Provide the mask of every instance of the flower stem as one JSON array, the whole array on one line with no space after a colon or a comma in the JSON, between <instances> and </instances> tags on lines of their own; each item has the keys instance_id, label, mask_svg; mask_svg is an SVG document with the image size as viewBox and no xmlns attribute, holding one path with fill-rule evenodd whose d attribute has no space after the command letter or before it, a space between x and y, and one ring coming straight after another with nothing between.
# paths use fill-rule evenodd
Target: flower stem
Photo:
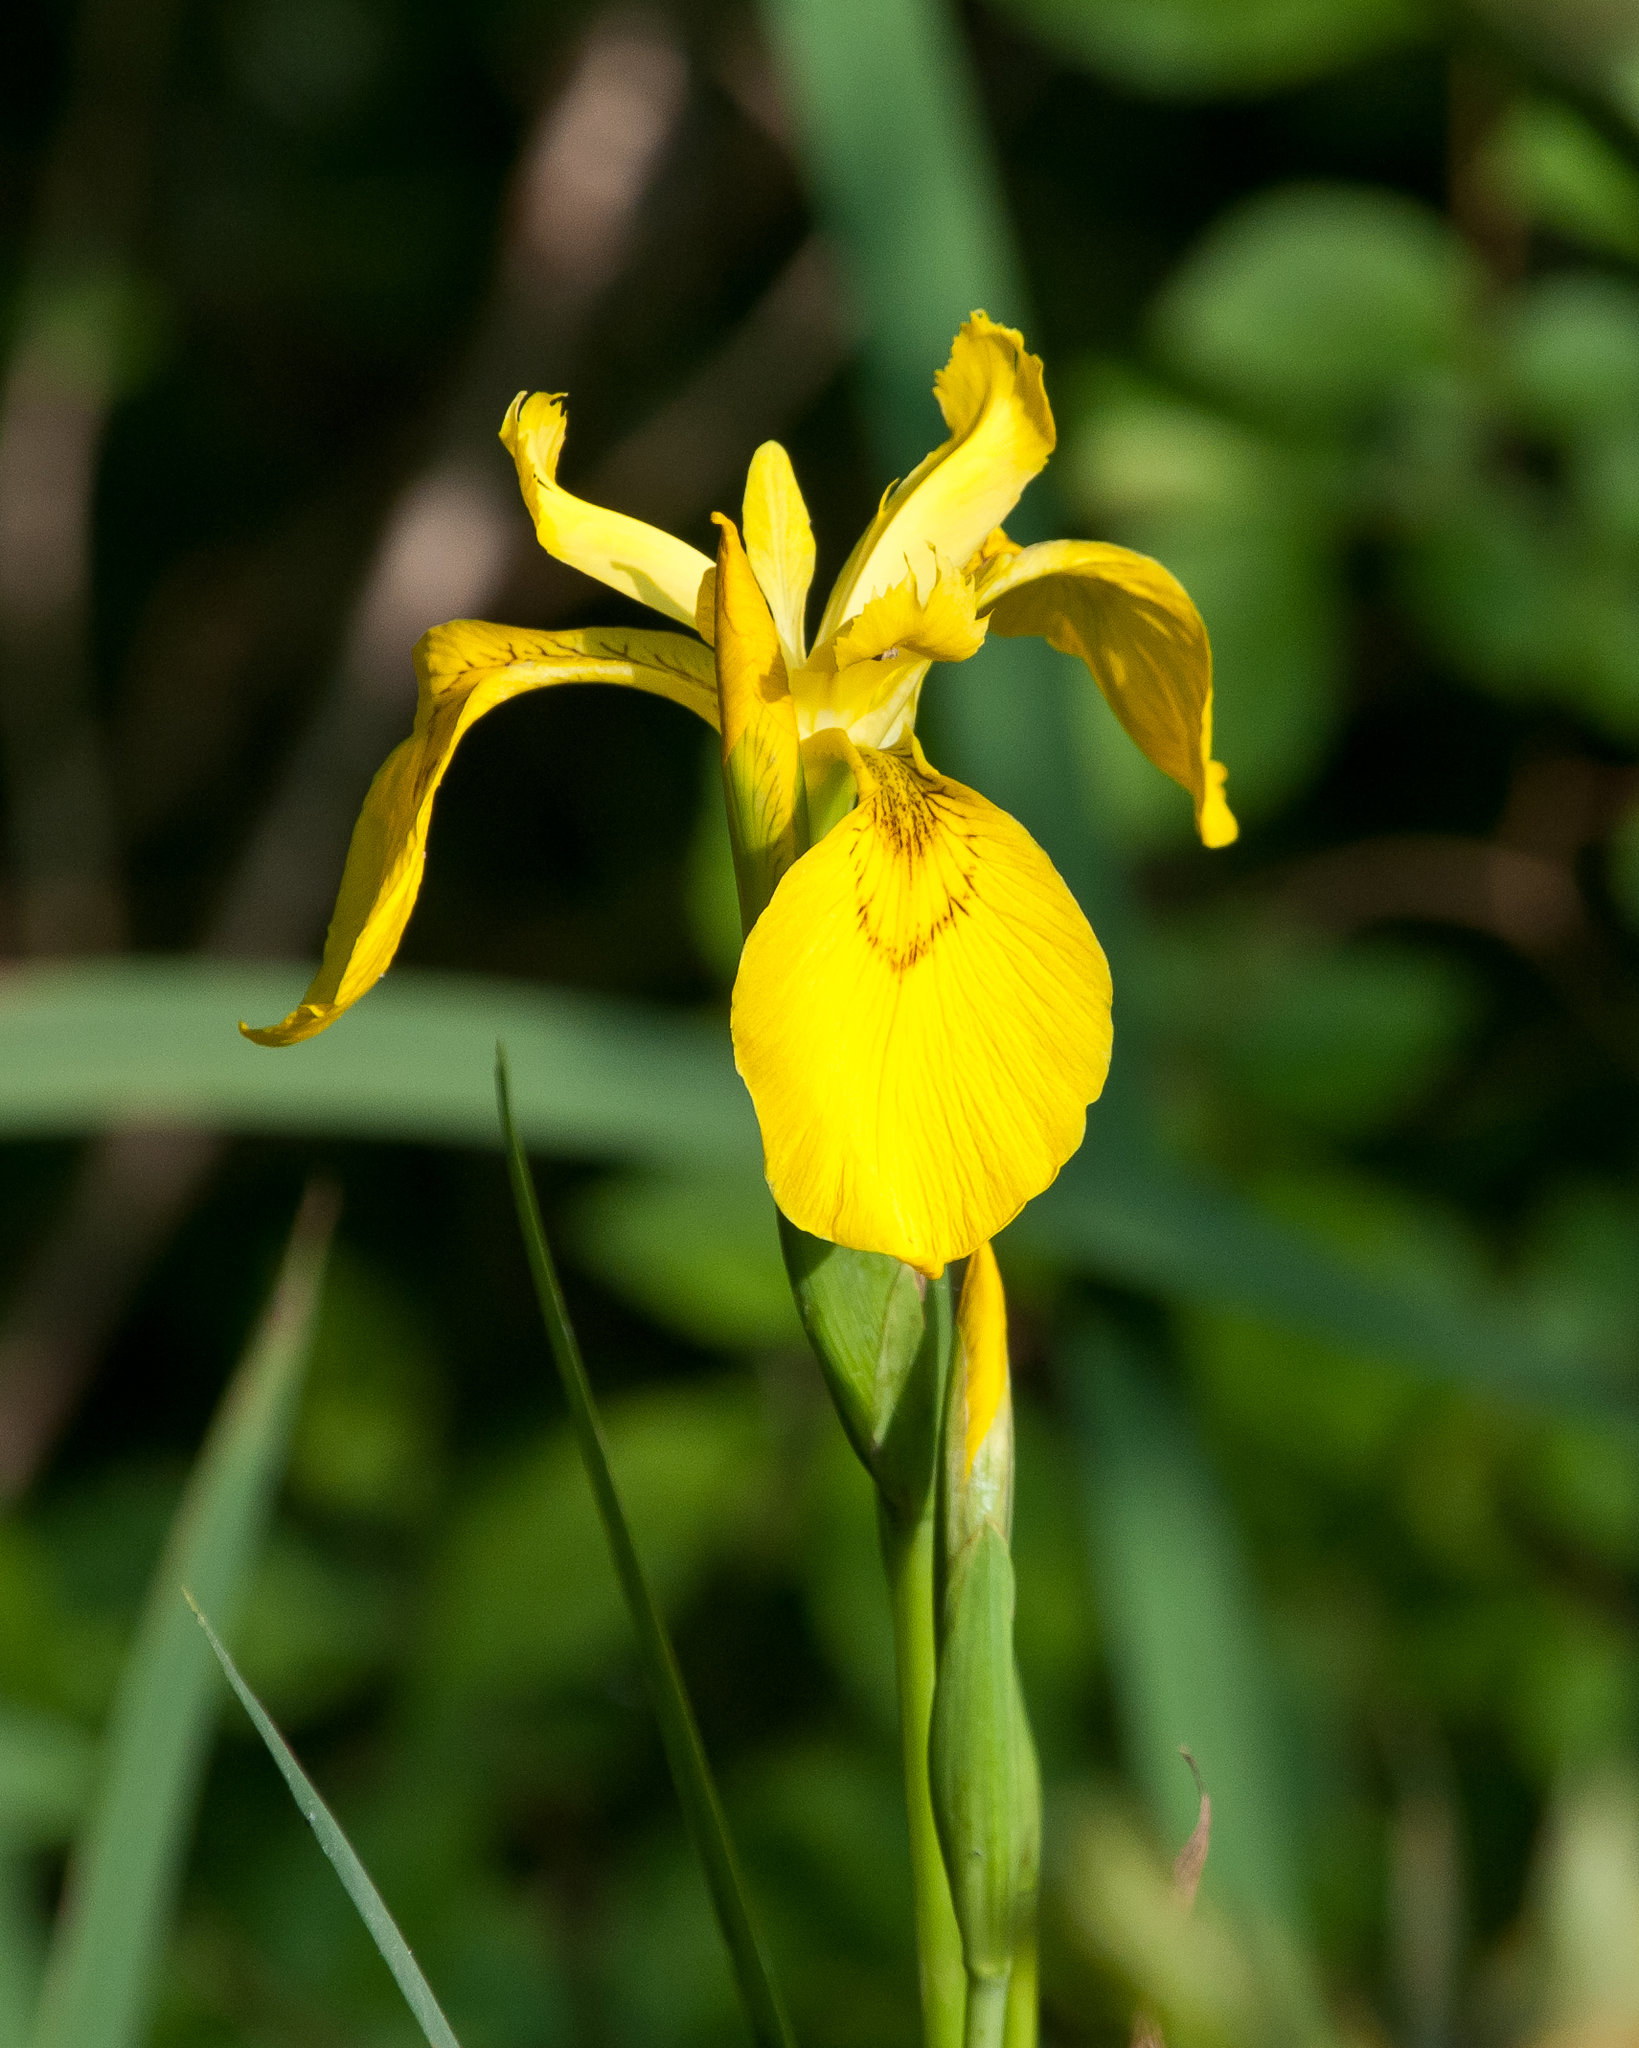
<instances>
[{"instance_id":1,"label":"flower stem","mask_svg":"<svg viewBox=\"0 0 1639 2048\"><path fill-rule=\"evenodd\" d=\"M1009 1980L1005 2048L1037 2048L1039 2015L1037 1935L1033 1925L1015 1953Z\"/></svg>"},{"instance_id":2,"label":"flower stem","mask_svg":"<svg viewBox=\"0 0 1639 2048\"><path fill-rule=\"evenodd\" d=\"M936 1671L934 1612L935 1508L930 1494L925 1511L914 1523L898 1518L884 1502L880 1518L882 1546L891 1599L904 1774L911 1847L913 1892L925 2048L963 2048L966 1981L961 1941L934 1821L929 1788L929 1730Z\"/></svg>"},{"instance_id":3,"label":"flower stem","mask_svg":"<svg viewBox=\"0 0 1639 2048\"><path fill-rule=\"evenodd\" d=\"M968 1984L964 2042L964 2048L1004 2048L1009 2012L1009 1987L1011 1972L999 1975L971 1977Z\"/></svg>"}]
</instances>

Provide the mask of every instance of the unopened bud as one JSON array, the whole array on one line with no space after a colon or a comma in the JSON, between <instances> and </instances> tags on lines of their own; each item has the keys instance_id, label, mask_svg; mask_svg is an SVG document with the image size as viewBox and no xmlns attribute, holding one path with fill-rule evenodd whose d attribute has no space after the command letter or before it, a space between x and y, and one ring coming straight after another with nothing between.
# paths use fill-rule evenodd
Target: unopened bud
<instances>
[{"instance_id":1,"label":"unopened bud","mask_svg":"<svg viewBox=\"0 0 1639 2048\"><path fill-rule=\"evenodd\" d=\"M1012 1498L1013 1444L1004 1296L992 1252L985 1244L970 1259L962 1291L945 1419L940 1511L941 1564L938 1612L938 1668L930 1736L930 1790L969 1977L969 2043L1001 2041L1011 1969L1033 1942L1039 1876L1041 1813L1039 1772L1018 1676L1013 1645L1015 1586L1009 1543Z\"/></svg>"}]
</instances>

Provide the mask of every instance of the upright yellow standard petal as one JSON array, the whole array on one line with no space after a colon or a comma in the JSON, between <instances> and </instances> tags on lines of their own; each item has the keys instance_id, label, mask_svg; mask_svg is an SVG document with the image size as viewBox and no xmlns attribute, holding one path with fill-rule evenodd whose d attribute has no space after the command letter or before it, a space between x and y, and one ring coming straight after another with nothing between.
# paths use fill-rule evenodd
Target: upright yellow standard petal
<instances>
[{"instance_id":1,"label":"upright yellow standard petal","mask_svg":"<svg viewBox=\"0 0 1639 2048\"><path fill-rule=\"evenodd\" d=\"M395 953L419 892L434 797L462 736L483 714L522 692L570 682L602 682L632 687L668 698L717 724L717 694L711 656L698 641L668 632L613 630L538 634L474 621L456 621L431 629L415 647L418 705L412 736L396 749L376 775L354 829L321 965L300 1005L276 1026L240 1029L257 1043L286 1046L317 1034L376 983Z\"/></svg>"},{"instance_id":2,"label":"upright yellow standard petal","mask_svg":"<svg viewBox=\"0 0 1639 2048\"><path fill-rule=\"evenodd\" d=\"M558 559L626 595L685 624L695 626L701 580L712 564L699 550L639 520L591 504L565 491L555 476L568 424L561 396L518 393L506 415L499 436L514 459L524 500L543 548Z\"/></svg>"},{"instance_id":3,"label":"upright yellow standard petal","mask_svg":"<svg viewBox=\"0 0 1639 2048\"><path fill-rule=\"evenodd\" d=\"M747 941L733 995L732 1026L737 1063L759 1114L769 1185L783 1213L814 1236L898 1257L932 1276L990 1238L1053 1179L1083 1138L1086 1106L1101 1092L1111 1049L1109 973L1100 947L1064 882L1021 826L981 796L933 771L912 739L894 754L857 751L858 805L790 869Z\"/></svg>"},{"instance_id":4,"label":"upright yellow standard petal","mask_svg":"<svg viewBox=\"0 0 1639 2048\"><path fill-rule=\"evenodd\" d=\"M749 930L807 840L804 780L797 721L779 636L767 602L732 521L715 514L721 537L715 576L716 654L724 789L744 928Z\"/></svg>"},{"instance_id":5,"label":"upright yellow standard petal","mask_svg":"<svg viewBox=\"0 0 1639 2048\"><path fill-rule=\"evenodd\" d=\"M806 604L815 564L815 543L808 514L789 456L781 444L772 441L761 444L751 460L743 502L744 546L779 633L788 669L795 669L806 657Z\"/></svg>"},{"instance_id":6,"label":"upright yellow standard petal","mask_svg":"<svg viewBox=\"0 0 1639 2048\"><path fill-rule=\"evenodd\" d=\"M977 599L994 632L1004 636L1036 635L1084 661L1124 728L1151 760L1192 796L1200 838L1209 848L1227 845L1239 832L1224 793L1226 770L1212 758L1213 668L1206 630L1194 603L1169 571L1147 556L1108 544L1061 539L995 557L981 576Z\"/></svg>"},{"instance_id":7,"label":"upright yellow standard petal","mask_svg":"<svg viewBox=\"0 0 1639 2048\"><path fill-rule=\"evenodd\" d=\"M963 1476L971 1473L976 1457L997 1416L1010 1385L1005 1297L993 1250L987 1241L970 1258L963 1284L957 1317L958 1355L962 1372L965 1419Z\"/></svg>"},{"instance_id":8,"label":"upright yellow standard petal","mask_svg":"<svg viewBox=\"0 0 1639 2048\"><path fill-rule=\"evenodd\" d=\"M889 494L852 553L829 597L817 639L821 639L910 570L923 580L932 570L930 554L963 565L1014 507L1027 484L1042 470L1055 445L1056 431L1046 395L1041 360L1027 352L1021 333L993 322L976 311L957 333L948 365L935 378L934 390L950 436Z\"/></svg>"}]
</instances>

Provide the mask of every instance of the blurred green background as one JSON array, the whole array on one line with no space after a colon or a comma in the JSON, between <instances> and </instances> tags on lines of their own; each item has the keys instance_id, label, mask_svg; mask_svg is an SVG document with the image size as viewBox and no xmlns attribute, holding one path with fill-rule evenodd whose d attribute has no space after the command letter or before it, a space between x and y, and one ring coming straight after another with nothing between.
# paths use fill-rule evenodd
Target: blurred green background
<instances>
[{"instance_id":1,"label":"blurred green background","mask_svg":"<svg viewBox=\"0 0 1639 2048\"><path fill-rule=\"evenodd\" d=\"M834 2048L915 2038L908 1876L872 1506L798 1340L725 1026L738 935L709 734L667 704L589 689L520 700L472 733L446 785L402 966L325 1040L275 1056L233 1036L297 998L368 774L409 724L415 635L452 614L564 627L624 614L537 550L494 428L519 386L570 392L569 485L704 543L763 437L789 444L832 574L886 482L940 436L930 377L971 304L1020 323L1046 360L1060 452L1014 530L1107 535L1159 555L1197 597L1217 648L1219 737L1244 837L1216 857L1192 846L1187 802L1133 751L1079 671L1010 643L928 685L929 752L1026 818L1084 896L1116 974L1117 1064L1080 1159L1004 1239L1019 1414L1019 1651L1049 1787L1046 2038L1121 2043L1140 1992L1225 2042L1635 2043L1639 2017L1639 16L1621 0L1017 0L556 5L554 0L41 0L0 22L0 942L0 2040L18 2040L114 1683L186 1473L315 1169L345 1200L287 1480L234 1642L412 1938L467 2048L695 2048L740 2027L535 1318L492 1127L490 1050L505 1035L585 1351L804 2042ZM210 1766L151 2038L169 2048L407 2043L413 2025L252 1735L229 1713ZM1194 1815L1179 1743L1198 1754L1217 1808L1200 1948L1173 1953L1154 1931L1161 1874Z\"/></svg>"}]
</instances>

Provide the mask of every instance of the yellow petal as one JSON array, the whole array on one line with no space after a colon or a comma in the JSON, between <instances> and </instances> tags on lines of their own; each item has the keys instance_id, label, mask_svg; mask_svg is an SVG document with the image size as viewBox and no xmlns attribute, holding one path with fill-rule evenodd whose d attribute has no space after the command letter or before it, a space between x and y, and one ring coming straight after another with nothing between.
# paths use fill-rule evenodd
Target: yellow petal
<instances>
[{"instance_id":1,"label":"yellow petal","mask_svg":"<svg viewBox=\"0 0 1639 2048\"><path fill-rule=\"evenodd\" d=\"M779 637L770 609L731 519L714 515L722 533L714 578L715 638L724 790L744 929L750 929L807 839L803 769L796 718Z\"/></svg>"},{"instance_id":2,"label":"yellow petal","mask_svg":"<svg viewBox=\"0 0 1639 2048\"><path fill-rule=\"evenodd\" d=\"M946 564L940 564L925 598L911 576L876 597L817 649L811 661L791 678L801 725L806 733L840 725L858 745L885 750L897 745L914 721L921 685L932 661L959 661L974 655L983 644L987 626L976 617L973 584Z\"/></svg>"},{"instance_id":3,"label":"yellow petal","mask_svg":"<svg viewBox=\"0 0 1639 2048\"><path fill-rule=\"evenodd\" d=\"M1152 761L1191 794L1199 835L1209 848L1232 843L1239 831L1224 794L1226 768L1212 758L1212 664L1207 632L1191 599L1171 573L1151 558L1110 544L1053 540L997 559L979 584L979 605L996 633L1006 636L1036 635L1085 662L1123 727Z\"/></svg>"},{"instance_id":4,"label":"yellow petal","mask_svg":"<svg viewBox=\"0 0 1639 2048\"><path fill-rule=\"evenodd\" d=\"M977 618L974 586L946 562L938 562L933 582L924 598L914 576L907 576L874 597L846 622L830 645L836 667L875 658L893 648L941 661L959 661L973 656L983 644L987 626Z\"/></svg>"},{"instance_id":5,"label":"yellow petal","mask_svg":"<svg viewBox=\"0 0 1639 2048\"><path fill-rule=\"evenodd\" d=\"M963 1284L957 1316L958 1355L963 1373L965 1416L964 1475L971 1473L976 1457L997 1416L1009 1384L1009 1369L1005 1297L993 1250L988 1242L979 1246L970 1258Z\"/></svg>"},{"instance_id":6,"label":"yellow petal","mask_svg":"<svg viewBox=\"0 0 1639 2048\"><path fill-rule=\"evenodd\" d=\"M699 550L639 520L591 504L567 492L556 481L556 471L568 424L560 396L518 393L506 415L499 436L516 463L522 493L541 545L554 557L650 607L693 627L701 580L711 563Z\"/></svg>"},{"instance_id":7,"label":"yellow petal","mask_svg":"<svg viewBox=\"0 0 1639 2048\"><path fill-rule=\"evenodd\" d=\"M1082 1140L1086 1107L1102 1089L1111 1045L1109 973L1101 949L1064 882L1021 826L982 797L931 770L913 739L896 754L856 753L859 804L786 874L744 947L731 1010L736 1059L761 1121L767 1178L780 1209L804 1231L852 1247L895 1255L930 1275L977 1249L1050 1182Z\"/></svg>"},{"instance_id":8,"label":"yellow petal","mask_svg":"<svg viewBox=\"0 0 1639 2048\"><path fill-rule=\"evenodd\" d=\"M929 568L929 553L963 565L1010 512L1028 483L1045 465L1057 438L1038 359L1026 351L1022 335L976 311L957 333L948 364L935 379L935 391L950 437L884 498L877 515L853 551L830 595L817 637L821 639L910 570L922 579Z\"/></svg>"},{"instance_id":9,"label":"yellow petal","mask_svg":"<svg viewBox=\"0 0 1639 2048\"><path fill-rule=\"evenodd\" d=\"M287 1045L314 1036L374 985L394 956L419 892L434 796L462 736L485 712L523 692L568 682L607 682L659 694L717 723L717 694L710 654L697 640L659 631L530 632L474 621L456 621L431 629L414 649L419 688L414 730L377 772L354 830L320 968L299 1006L275 1027L240 1030L260 1044Z\"/></svg>"},{"instance_id":10,"label":"yellow petal","mask_svg":"<svg viewBox=\"0 0 1639 2048\"><path fill-rule=\"evenodd\" d=\"M759 446L749 468L743 504L744 547L777 627L788 667L795 668L806 658L805 608L815 562L815 545L808 513L786 449L772 440Z\"/></svg>"}]
</instances>

